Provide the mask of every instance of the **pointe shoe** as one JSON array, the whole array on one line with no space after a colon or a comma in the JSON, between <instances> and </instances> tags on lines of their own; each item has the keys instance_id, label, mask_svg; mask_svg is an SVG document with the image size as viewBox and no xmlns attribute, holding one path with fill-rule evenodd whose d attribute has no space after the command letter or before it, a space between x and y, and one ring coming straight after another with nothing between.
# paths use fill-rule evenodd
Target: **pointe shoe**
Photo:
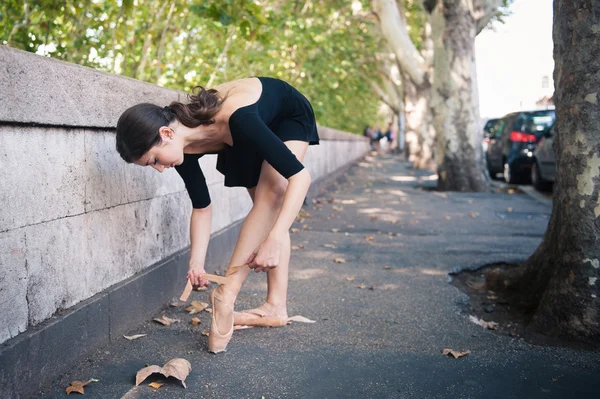
<instances>
[{"instance_id":1,"label":"pointe shoe","mask_svg":"<svg viewBox=\"0 0 600 399\"><path fill-rule=\"evenodd\" d=\"M223 292L217 292L218 289L224 291L227 289L222 285L212 291L209 297L213 310L211 316L211 326L208 339L208 351L216 354L217 353L224 352L233 334L233 305L226 302L223 295ZM215 301L219 301L232 310L232 318L231 327L227 333L223 334L219 333L216 317L216 312Z\"/></svg>"},{"instance_id":2,"label":"pointe shoe","mask_svg":"<svg viewBox=\"0 0 600 399\"><path fill-rule=\"evenodd\" d=\"M234 312L234 325L260 326L265 327L282 327L288 324L288 316L281 316L274 310L270 304L264 303L263 305L255 309L246 310L239 312Z\"/></svg>"}]
</instances>

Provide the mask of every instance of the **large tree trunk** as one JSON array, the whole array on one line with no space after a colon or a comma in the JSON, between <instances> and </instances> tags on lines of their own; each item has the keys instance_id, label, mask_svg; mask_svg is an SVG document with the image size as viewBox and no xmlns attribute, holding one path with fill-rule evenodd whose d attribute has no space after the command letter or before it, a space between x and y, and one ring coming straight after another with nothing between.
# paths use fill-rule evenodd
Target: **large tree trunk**
<instances>
[{"instance_id":1,"label":"large tree trunk","mask_svg":"<svg viewBox=\"0 0 600 399\"><path fill-rule=\"evenodd\" d=\"M408 160L413 163L413 167L417 169L435 169L434 150L435 133L432 123L432 116L430 110L431 87L426 80L422 86L417 85L409 78L403 74L405 125L405 140L406 152Z\"/></svg>"},{"instance_id":2,"label":"large tree trunk","mask_svg":"<svg viewBox=\"0 0 600 399\"><path fill-rule=\"evenodd\" d=\"M531 327L546 334L596 342L600 341L600 298L599 285L600 269L600 107L598 103L598 92L600 85L600 38L598 31L600 20L600 3L596 0L554 0L554 46L555 70L554 75L557 118L557 137L555 143L557 151L557 173L554 187L553 210L548 229L540 246L531 258L514 271L499 275L496 280L500 285L515 288L521 299L529 299L529 307L534 310Z\"/></svg>"},{"instance_id":3,"label":"large tree trunk","mask_svg":"<svg viewBox=\"0 0 600 399\"><path fill-rule=\"evenodd\" d=\"M440 0L432 14L432 32L434 40L434 83L432 97L432 106L434 125L437 136L437 147L436 156L438 172L438 189L456 191L484 191L487 187L487 181L483 172L481 137L479 130L479 107L474 49L474 43L477 32L477 22L471 11L470 1L458 0Z\"/></svg>"}]
</instances>

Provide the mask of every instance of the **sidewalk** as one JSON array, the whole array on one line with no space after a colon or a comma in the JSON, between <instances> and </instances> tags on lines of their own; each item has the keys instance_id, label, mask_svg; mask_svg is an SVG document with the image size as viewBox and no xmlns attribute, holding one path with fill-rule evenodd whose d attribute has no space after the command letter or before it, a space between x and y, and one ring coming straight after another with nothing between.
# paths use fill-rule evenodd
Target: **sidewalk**
<instances>
[{"instance_id":1,"label":"sidewalk","mask_svg":"<svg viewBox=\"0 0 600 399\"><path fill-rule=\"evenodd\" d=\"M192 327L191 317L179 308L166 308L166 315L183 320L166 328L150 320L129 333L149 335L135 341L119 340L79 363L68 375L62 375L35 398L64 398L64 390L72 380L100 379L86 387L84 398L504 398L598 398L600 394L600 354L561 348L535 347L519 339L499 336L468 321L467 297L450 284L448 274L452 269L477 267L487 263L520 261L530 256L542 239L551 208L523 194L493 193L441 193L429 190L437 184L427 172L414 172L393 156L379 156L361 161L304 212L310 213L294 227L289 291L289 316L300 314L318 322L314 324L295 324L278 329L256 328L236 331L226 354L213 355L206 352L207 338L200 333L209 329L209 314L202 312L200 326ZM156 377L135 388L135 372L148 364L160 365L177 356L189 360L193 366L185 389L173 378L157 390L146 385ZM266 292L265 275L250 275L235 305L240 310L260 305ZM445 347L472 353L458 360L440 354ZM191 299L209 302L207 292L194 292ZM343 258L345 263L335 263L335 258Z\"/></svg>"}]
</instances>

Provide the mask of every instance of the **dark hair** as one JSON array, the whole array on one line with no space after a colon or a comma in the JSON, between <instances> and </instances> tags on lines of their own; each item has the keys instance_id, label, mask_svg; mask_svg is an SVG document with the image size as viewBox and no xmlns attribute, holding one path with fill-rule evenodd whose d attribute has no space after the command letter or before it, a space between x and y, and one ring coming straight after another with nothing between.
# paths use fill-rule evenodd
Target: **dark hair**
<instances>
[{"instance_id":1,"label":"dark hair","mask_svg":"<svg viewBox=\"0 0 600 399\"><path fill-rule=\"evenodd\" d=\"M116 148L123 160L129 163L137 161L154 146L162 142L159 132L160 127L167 126L176 119L184 125L191 128L201 125L209 125L215 123L214 117L219 111L225 99L218 96L215 89L207 90L200 86L193 88L192 94L188 95L189 103L185 104L178 102L173 102L165 108L149 103L141 103L128 108L119 118L116 129Z\"/></svg>"}]
</instances>

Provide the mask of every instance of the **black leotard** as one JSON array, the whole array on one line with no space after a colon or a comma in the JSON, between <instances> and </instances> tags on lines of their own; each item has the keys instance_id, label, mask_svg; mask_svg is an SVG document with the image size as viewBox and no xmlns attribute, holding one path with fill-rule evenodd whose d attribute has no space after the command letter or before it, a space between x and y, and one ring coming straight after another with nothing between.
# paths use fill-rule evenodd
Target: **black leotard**
<instances>
[{"instance_id":1,"label":"black leotard","mask_svg":"<svg viewBox=\"0 0 600 399\"><path fill-rule=\"evenodd\" d=\"M255 187L259 179L262 163L264 159L286 179L294 175L304 168L284 142L290 140L298 140L318 145L319 139L314 115L311 105L303 95L290 85L278 79L259 77L262 87L261 95L256 103L242 107L233 112L229 120L229 126L234 146L226 148L218 153L217 168L225 177L225 186L231 187L238 186L250 188ZM197 160L205 154L184 154L184 162L175 168L183 179L194 208L204 208L210 204L210 197L204 176Z\"/></svg>"}]
</instances>

